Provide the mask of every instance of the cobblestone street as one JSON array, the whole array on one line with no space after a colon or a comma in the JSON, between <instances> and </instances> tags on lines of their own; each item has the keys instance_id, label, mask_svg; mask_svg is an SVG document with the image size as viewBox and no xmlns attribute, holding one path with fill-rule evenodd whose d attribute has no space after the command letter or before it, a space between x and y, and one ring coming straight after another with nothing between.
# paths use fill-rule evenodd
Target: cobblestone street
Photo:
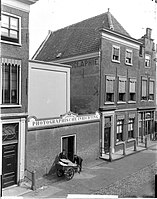
<instances>
[{"instance_id":1,"label":"cobblestone street","mask_svg":"<svg viewBox=\"0 0 157 199\"><path fill-rule=\"evenodd\" d=\"M119 181L117 181L104 188L102 188L94 194L109 195L117 195L120 197L145 197L152 197L155 195L153 194L155 190L154 187L154 176L157 170L157 163L155 163L144 168L139 171L134 173ZM150 185L152 189L152 193L147 193L147 195L146 195L142 193L138 193L138 190L141 190L144 185L146 185L148 184Z\"/></svg>"}]
</instances>

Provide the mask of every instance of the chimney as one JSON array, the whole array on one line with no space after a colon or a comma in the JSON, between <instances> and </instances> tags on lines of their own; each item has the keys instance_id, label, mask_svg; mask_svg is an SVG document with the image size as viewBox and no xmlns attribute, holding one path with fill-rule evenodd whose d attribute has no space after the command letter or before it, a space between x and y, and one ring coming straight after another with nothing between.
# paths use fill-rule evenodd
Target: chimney
<instances>
[{"instance_id":1,"label":"chimney","mask_svg":"<svg viewBox=\"0 0 157 199\"><path fill-rule=\"evenodd\" d=\"M109 9L108 7L108 12L107 13L109 26L110 29L114 30L113 22L112 21L112 17Z\"/></svg>"},{"instance_id":2,"label":"chimney","mask_svg":"<svg viewBox=\"0 0 157 199\"><path fill-rule=\"evenodd\" d=\"M150 28L146 28L146 36L148 39L152 39L151 38L152 29Z\"/></svg>"}]
</instances>

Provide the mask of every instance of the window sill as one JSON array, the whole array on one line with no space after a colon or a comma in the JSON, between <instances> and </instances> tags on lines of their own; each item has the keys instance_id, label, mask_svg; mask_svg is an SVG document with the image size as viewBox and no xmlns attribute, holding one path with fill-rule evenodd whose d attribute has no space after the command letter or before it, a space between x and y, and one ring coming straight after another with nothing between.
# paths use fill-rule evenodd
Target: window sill
<instances>
[{"instance_id":1,"label":"window sill","mask_svg":"<svg viewBox=\"0 0 157 199\"><path fill-rule=\"evenodd\" d=\"M23 45L20 43L10 42L8 41L0 40L0 43L3 43L17 46L21 47Z\"/></svg>"},{"instance_id":2,"label":"window sill","mask_svg":"<svg viewBox=\"0 0 157 199\"><path fill-rule=\"evenodd\" d=\"M106 102L103 104L108 105L114 105L116 103L112 102Z\"/></svg>"},{"instance_id":3,"label":"window sill","mask_svg":"<svg viewBox=\"0 0 157 199\"><path fill-rule=\"evenodd\" d=\"M22 105L0 105L1 108L18 108L22 107Z\"/></svg>"},{"instance_id":4,"label":"window sill","mask_svg":"<svg viewBox=\"0 0 157 199\"><path fill-rule=\"evenodd\" d=\"M136 101L128 101L129 104L136 104Z\"/></svg>"},{"instance_id":5,"label":"window sill","mask_svg":"<svg viewBox=\"0 0 157 199\"><path fill-rule=\"evenodd\" d=\"M117 104L126 104L126 101L118 101Z\"/></svg>"},{"instance_id":6,"label":"window sill","mask_svg":"<svg viewBox=\"0 0 157 199\"><path fill-rule=\"evenodd\" d=\"M128 143L131 142L135 141L137 139L133 138L129 138L127 141Z\"/></svg>"},{"instance_id":7,"label":"window sill","mask_svg":"<svg viewBox=\"0 0 157 199\"><path fill-rule=\"evenodd\" d=\"M118 141L120 142L116 142L116 146L125 144L125 142L123 141Z\"/></svg>"},{"instance_id":8,"label":"window sill","mask_svg":"<svg viewBox=\"0 0 157 199\"><path fill-rule=\"evenodd\" d=\"M154 102L154 100L148 100L148 102Z\"/></svg>"},{"instance_id":9,"label":"window sill","mask_svg":"<svg viewBox=\"0 0 157 199\"><path fill-rule=\"evenodd\" d=\"M118 60L113 60L112 58L112 62L117 63L121 64L120 63L120 61Z\"/></svg>"},{"instance_id":10,"label":"window sill","mask_svg":"<svg viewBox=\"0 0 157 199\"><path fill-rule=\"evenodd\" d=\"M125 61L125 64L129 66L133 66L133 64L131 63L126 63Z\"/></svg>"}]
</instances>

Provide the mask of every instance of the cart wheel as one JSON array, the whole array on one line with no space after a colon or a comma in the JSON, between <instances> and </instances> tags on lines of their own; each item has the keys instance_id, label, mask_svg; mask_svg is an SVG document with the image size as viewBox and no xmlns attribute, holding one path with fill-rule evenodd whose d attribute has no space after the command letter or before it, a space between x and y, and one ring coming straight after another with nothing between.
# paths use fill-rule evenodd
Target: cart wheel
<instances>
[{"instance_id":1,"label":"cart wheel","mask_svg":"<svg viewBox=\"0 0 157 199\"><path fill-rule=\"evenodd\" d=\"M56 171L58 177L64 176L62 175L64 174L63 170L59 169L57 169L57 173Z\"/></svg>"},{"instance_id":2,"label":"cart wheel","mask_svg":"<svg viewBox=\"0 0 157 199\"><path fill-rule=\"evenodd\" d=\"M66 180L71 180L73 178L74 174L74 169L72 168L68 168L65 172L65 176Z\"/></svg>"}]
</instances>

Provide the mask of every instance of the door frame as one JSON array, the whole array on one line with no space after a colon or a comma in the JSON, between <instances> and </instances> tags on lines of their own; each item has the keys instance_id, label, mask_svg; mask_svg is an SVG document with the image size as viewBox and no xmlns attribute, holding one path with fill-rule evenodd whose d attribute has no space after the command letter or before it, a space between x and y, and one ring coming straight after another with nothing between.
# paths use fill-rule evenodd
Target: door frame
<instances>
[{"instance_id":1,"label":"door frame","mask_svg":"<svg viewBox=\"0 0 157 199\"><path fill-rule=\"evenodd\" d=\"M18 123L19 126L18 131L17 152L17 184L22 180L24 179L25 165L25 150L26 144L25 146L26 132L26 119L24 116L23 118L17 119L13 119L1 120L0 123L0 128L2 131L3 125L4 124L9 124L7 125L14 123ZM2 140L2 132L0 135L1 150L0 153L0 172L2 176L2 145L3 145ZM9 143L10 144L14 143L14 141Z\"/></svg>"},{"instance_id":2,"label":"door frame","mask_svg":"<svg viewBox=\"0 0 157 199\"><path fill-rule=\"evenodd\" d=\"M74 153L75 155L77 151L76 150L76 134L71 134L67 135L61 136L61 153L63 149L63 138L74 137Z\"/></svg>"},{"instance_id":3,"label":"door frame","mask_svg":"<svg viewBox=\"0 0 157 199\"><path fill-rule=\"evenodd\" d=\"M113 111L106 112L108 111L104 112L101 112L101 121L100 126L101 124L100 139L100 150L101 154L100 154L103 158L103 154L105 154L103 147L104 147L104 129L105 121L105 117L111 117L111 126L110 141L110 146L113 154L115 150L114 145L114 137L115 139L114 130L114 122L115 112Z\"/></svg>"}]
</instances>

